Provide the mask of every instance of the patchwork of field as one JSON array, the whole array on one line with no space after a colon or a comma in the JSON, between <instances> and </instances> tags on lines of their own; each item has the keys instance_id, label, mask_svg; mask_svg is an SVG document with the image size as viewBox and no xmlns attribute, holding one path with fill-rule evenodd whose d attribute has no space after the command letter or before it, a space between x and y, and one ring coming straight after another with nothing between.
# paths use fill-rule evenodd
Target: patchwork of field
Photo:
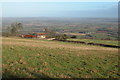
<instances>
[{"instance_id":1,"label":"patchwork of field","mask_svg":"<svg viewBox=\"0 0 120 80\"><path fill-rule=\"evenodd\" d=\"M3 71L2 69L3 74L3 78L7 78L11 77L18 78L110 78L118 78L120 75L118 72L118 49L116 48L110 48L97 46L87 45L73 43L54 41L41 40L29 39L25 39L14 37L3 37L2 40L2 61Z\"/></svg>"}]
</instances>

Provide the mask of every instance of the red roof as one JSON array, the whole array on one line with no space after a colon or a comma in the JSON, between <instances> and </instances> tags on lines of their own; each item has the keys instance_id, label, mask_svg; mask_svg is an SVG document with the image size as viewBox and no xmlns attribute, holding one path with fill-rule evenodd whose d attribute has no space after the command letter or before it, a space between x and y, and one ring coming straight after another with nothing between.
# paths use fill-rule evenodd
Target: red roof
<instances>
[{"instance_id":1,"label":"red roof","mask_svg":"<svg viewBox=\"0 0 120 80\"><path fill-rule=\"evenodd\" d=\"M24 35L25 38L32 38L36 36L30 35Z\"/></svg>"}]
</instances>

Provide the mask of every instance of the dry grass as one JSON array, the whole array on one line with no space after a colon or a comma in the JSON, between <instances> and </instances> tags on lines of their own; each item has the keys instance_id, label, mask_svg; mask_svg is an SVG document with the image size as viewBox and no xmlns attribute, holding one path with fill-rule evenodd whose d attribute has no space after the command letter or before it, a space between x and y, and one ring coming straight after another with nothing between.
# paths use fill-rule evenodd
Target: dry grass
<instances>
[{"instance_id":1,"label":"dry grass","mask_svg":"<svg viewBox=\"0 0 120 80\"><path fill-rule=\"evenodd\" d=\"M80 44L71 43L65 42L52 41L42 40L29 39L15 38L17 37L10 38L4 37L2 38L3 42L2 43L3 47L2 51L3 51L3 75L4 78L8 78L12 77L17 78L15 77L22 78L39 78L43 77L48 78L90 78L104 78L113 77L115 78L119 76L117 69L118 69L118 63L117 65L118 57L117 59L118 53L117 55L118 51L116 48L109 48L97 46L84 45Z\"/></svg>"},{"instance_id":2,"label":"dry grass","mask_svg":"<svg viewBox=\"0 0 120 80\"><path fill-rule=\"evenodd\" d=\"M77 50L75 49L80 50L100 50L98 51L103 50L114 51L118 51L118 49L114 48L109 48L97 46L83 45L79 44L69 43L68 44L63 42L51 41L36 40L32 39L34 40L25 39L17 38L19 39L15 38L3 38L3 40L2 44L7 45L15 45L24 46L39 47L55 48L65 48L72 49Z\"/></svg>"}]
</instances>

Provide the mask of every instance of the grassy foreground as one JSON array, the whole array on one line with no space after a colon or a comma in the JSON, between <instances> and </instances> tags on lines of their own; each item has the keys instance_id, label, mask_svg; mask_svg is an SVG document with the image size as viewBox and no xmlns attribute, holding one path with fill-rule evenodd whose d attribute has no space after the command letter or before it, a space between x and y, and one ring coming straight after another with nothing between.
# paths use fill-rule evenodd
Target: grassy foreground
<instances>
[{"instance_id":1,"label":"grassy foreground","mask_svg":"<svg viewBox=\"0 0 120 80\"><path fill-rule=\"evenodd\" d=\"M11 77L18 78L61 78L107 78L111 77L114 78L118 78L120 74L118 72L118 50L115 48L110 48L95 46L86 45L71 43L54 41L38 40L31 39L11 38L7 38L3 37L2 47L3 49L2 50L3 72L3 78L7 78Z\"/></svg>"}]
</instances>

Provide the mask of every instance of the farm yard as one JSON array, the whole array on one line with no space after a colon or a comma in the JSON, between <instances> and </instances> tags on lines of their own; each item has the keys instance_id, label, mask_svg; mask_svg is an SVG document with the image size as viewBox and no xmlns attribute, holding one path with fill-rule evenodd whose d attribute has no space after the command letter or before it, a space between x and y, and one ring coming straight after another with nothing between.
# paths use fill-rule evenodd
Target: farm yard
<instances>
[{"instance_id":1,"label":"farm yard","mask_svg":"<svg viewBox=\"0 0 120 80\"><path fill-rule=\"evenodd\" d=\"M2 68L3 74L3 78L11 78L9 77L16 78L119 78L120 74L118 72L118 49L116 48L110 48L98 46L88 45L80 44L76 44L72 43L55 41L41 40L29 39L14 37L2 37L2 62L3 70Z\"/></svg>"}]
</instances>

